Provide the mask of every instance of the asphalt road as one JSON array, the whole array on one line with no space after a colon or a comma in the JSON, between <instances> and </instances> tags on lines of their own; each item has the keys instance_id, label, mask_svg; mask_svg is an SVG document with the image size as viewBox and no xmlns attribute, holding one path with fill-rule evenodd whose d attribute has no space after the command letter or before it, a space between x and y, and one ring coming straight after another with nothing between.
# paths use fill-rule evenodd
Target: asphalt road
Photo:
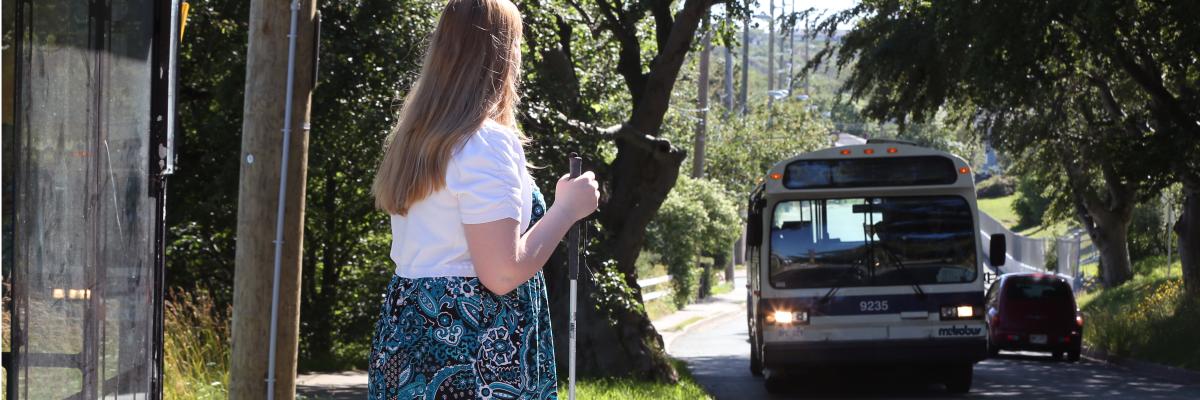
<instances>
[{"instance_id":1,"label":"asphalt road","mask_svg":"<svg viewBox=\"0 0 1200 400\"><path fill-rule=\"evenodd\" d=\"M698 324L672 342L668 351L674 356L687 362L696 380L718 399L844 399L877 398L893 399L944 398L1066 399L1073 398L1102 399L1200 399L1200 385L1182 385L1139 375L1123 368L1085 360L1078 363L1055 362L1047 355L1036 353L1002 353L999 358L986 360L975 366L974 385L968 395L949 395L941 385L920 382L920 371L911 369L879 371L867 370L821 371L787 377L789 391L781 396L766 393L762 379L751 375L748 368L749 350L744 312L736 312Z\"/></svg>"}]
</instances>

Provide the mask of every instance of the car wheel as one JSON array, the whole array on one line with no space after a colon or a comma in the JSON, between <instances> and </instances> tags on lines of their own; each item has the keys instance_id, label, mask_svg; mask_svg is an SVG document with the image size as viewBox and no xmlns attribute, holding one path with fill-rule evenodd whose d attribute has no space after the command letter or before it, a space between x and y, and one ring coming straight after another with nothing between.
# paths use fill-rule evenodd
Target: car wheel
<instances>
[{"instance_id":1,"label":"car wheel","mask_svg":"<svg viewBox=\"0 0 1200 400\"><path fill-rule=\"evenodd\" d=\"M1058 350L1051 352L1051 357L1055 360L1062 360L1063 356L1063 352Z\"/></svg>"},{"instance_id":2,"label":"car wheel","mask_svg":"<svg viewBox=\"0 0 1200 400\"><path fill-rule=\"evenodd\" d=\"M1068 353L1068 361L1073 362L1078 362L1081 357L1081 345L1077 343Z\"/></svg>"},{"instance_id":3,"label":"car wheel","mask_svg":"<svg viewBox=\"0 0 1200 400\"><path fill-rule=\"evenodd\" d=\"M751 346L750 369L751 374L756 377L760 377L763 376L763 369L760 350L757 341L754 337L751 337Z\"/></svg>"},{"instance_id":4,"label":"car wheel","mask_svg":"<svg viewBox=\"0 0 1200 400\"><path fill-rule=\"evenodd\" d=\"M989 358L993 358L998 356L1000 349L999 347L993 344L989 341L987 346Z\"/></svg>"},{"instance_id":5,"label":"car wheel","mask_svg":"<svg viewBox=\"0 0 1200 400\"><path fill-rule=\"evenodd\" d=\"M973 364L965 364L967 365L954 366L950 367L946 374L945 383L948 391L952 393L966 393L970 391L973 379Z\"/></svg>"}]
</instances>

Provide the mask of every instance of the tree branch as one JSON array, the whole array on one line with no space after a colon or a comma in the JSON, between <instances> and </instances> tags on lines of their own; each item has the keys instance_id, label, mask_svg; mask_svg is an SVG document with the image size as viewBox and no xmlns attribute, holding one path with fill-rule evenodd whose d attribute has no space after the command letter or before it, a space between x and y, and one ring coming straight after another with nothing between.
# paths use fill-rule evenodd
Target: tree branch
<instances>
[{"instance_id":1,"label":"tree branch","mask_svg":"<svg viewBox=\"0 0 1200 400\"><path fill-rule=\"evenodd\" d=\"M713 0L687 0L680 11L675 16L666 45L661 47L651 66L650 73L642 92L640 104L633 109L629 124L639 132L656 137L664 118L674 84L701 20L706 15Z\"/></svg>"}]
</instances>

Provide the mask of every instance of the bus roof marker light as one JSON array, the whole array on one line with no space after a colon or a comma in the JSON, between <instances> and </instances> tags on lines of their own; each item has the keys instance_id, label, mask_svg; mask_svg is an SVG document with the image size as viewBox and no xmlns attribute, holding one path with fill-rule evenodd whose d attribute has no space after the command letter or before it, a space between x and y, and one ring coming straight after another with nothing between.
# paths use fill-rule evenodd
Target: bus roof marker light
<instances>
[{"instance_id":1,"label":"bus roof marker light","mask_svg":"<svg viewBox=\"0 0 1200 400\"><path fill-rule=\"evenodd\" d=\"M868 148L866 149L864 149L863 153L867 155L873 155L875 151L874 149Z\"/></svg>"},{"instance_id":2,"label":"bus roof marker light","mask_svg":"<svg viewBox=\"0 0 1200 400\"><path fill-rule=\"evenodd\" d=\"M970 172L970 168L965 166L960 168L959 169L959 173L962 174L967 174Z\"/></svg>"},{"instance_id":3,"label":"bus roof marker light","mask_svg":"<svg viewBox=\"0 0 1200 400\"><path fill-rule=\"evenodd\" d=\"M890 154L894 154L898 152L898 149L894 147L890 147L886 149L886 152Z\"/></svg>"},{"instance_id":4,"label":"bus roof marker light","mask_svg":"<svg viewBox=\"0 0 1200 400\"><path fill-rule=\"evenodd\" d=\"M844 149L839 152L842 155L850 155L851 153L852 152L848 149Z\"/></svg>"},{"instance_id":5,"label":"bus roof marker light","mask_svg":"<svg viewBox=\"0 0 1200 400\"><path fill-rule=\"evenodd\" d=\"M779 180L782 178L782 174L777 172L770 174L770 178L773 180Z\"/></svg>"}]
</instances>

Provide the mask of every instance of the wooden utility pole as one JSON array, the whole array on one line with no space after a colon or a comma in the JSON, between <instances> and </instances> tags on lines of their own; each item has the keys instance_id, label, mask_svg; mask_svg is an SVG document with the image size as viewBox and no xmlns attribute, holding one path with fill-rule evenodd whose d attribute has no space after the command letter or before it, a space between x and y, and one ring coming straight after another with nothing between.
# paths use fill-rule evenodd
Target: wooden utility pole
<instances>
[{"instance_id":1,"label":"wooden utility pole","mask_svg":"<svg viewBox=\"0 0 1200 400\"><path fill-rule=\"evenodd\" d=\"M747 16L743 25L743 36L741 54L742 58L741 85L739 97L741 115L744 116L747 114L749 106L747 101L748 85L748 74L750 67L749 60L750 42L749 27L751 16Z\"/></svg>"},{"instance_id":2,"label":"wooden utility pole","mask_svg":"<svg viewBox=\"0 0 1200 400\"><path fill-rule=\"evenodd\" d=\"M275 249L275 242L287 81L291 0L251 0L239 187L232 331L232 355L230 375L230 398L234 400L266 399ZM308 121L313 81L315 0L300 0L296 44L291 128L286 186L278 312L274 392L276 399L294 399L299 322L300 279L308 137Z\"/></svg>"},{"instance_id":3,"label":"wooden utility pole","mask_svg":"<svg viewBox=\"0 0 1200 400\"><path fill-rule=\"evenodd\" d=\"M789 40L788 47L789 58L787 74L787 88L789 97L793 96L794 70L794 61L795 55L794 46L795 42L794 38L796 31L795 22L795 0L792 0L790 6L790 22L788 36Z\"/></svg>"},{"instance_id":4,"label":"wooden utility pole","mask_svg":"<svg viewBox=\"0 0 1200 400\"><path fill-rule=\"evenodd\" d=\"M704 172L707 116L708 112L708 95L711 40L706 19L703 26L702 49L700 55L698 78L698 91L697 106L699 110L699 119L696 129L694 144L692 178L703 178Z\"/></svg>"},{"instance_id":5,"label":"wooden utility pole","mask_svg":"<svg viewBox=\"0 0 1200 400\"><path fill-rule=\"evenodd\" d=\"M724 98L723 96L725 111L726 112L722 115L727 118L731 114L735 104L734 97L734 86L733 82L734 78L733 69L733 63L732 50L729 44L724 45Z\"/></svg>"},{"instance_id":6,"label":"wooden utility pole","mask_svg":"<svg viewBox=\"0 0 1200 400\"><path fill-rule=\"evenodd\" d=\"M771 126L773 117L772 113L773 109L774 98L771 91L775 90L775 76L776 72L775 67L776 62L775 47L775 43L776 39L775 34L775 0L768 0L770 4L769 8L768 23L768 75L767 98L768 102L767 119L767 127Z\"/></svg>"}]
</instances>

